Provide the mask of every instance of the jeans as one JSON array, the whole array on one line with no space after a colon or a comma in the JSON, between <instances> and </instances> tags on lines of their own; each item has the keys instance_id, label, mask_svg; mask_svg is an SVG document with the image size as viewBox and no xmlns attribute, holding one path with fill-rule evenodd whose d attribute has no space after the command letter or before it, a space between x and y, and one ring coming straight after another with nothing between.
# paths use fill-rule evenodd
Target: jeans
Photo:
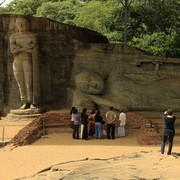
<instances>
[{"instance_id":1,"label":"jeans","mask_svg":"<svg viewBox=\"0 0 180 180\"><path fill-rule=\"evenodd\" d=\"M168 135L170 136L163 135L161 149L161 154L164 154L165 146L166 142L169 136L169 142L168 153L166 154L170 155L172 150L173 142L174 135Z\"/></svg>"},{"instance_id":2,"label":"jeans","mask_svg":"<svg viewBox=\"0 0 180 180\"><path fill-rule=\"evenodd\" d=\"M102 136L102 124L100 122L96 122L95 125L95 134L96 138L99 138L99 140Z\"/></svg>"},{"instance_id":3,"label":"jeans","mask_svg":"<svg viewBox=\"0 0 180 180\"><path fill-rule=\"evenodd\" d=\"M73 139L79 139L79 125L74 125L73 130Z\"/></svg>"}]
</instances>

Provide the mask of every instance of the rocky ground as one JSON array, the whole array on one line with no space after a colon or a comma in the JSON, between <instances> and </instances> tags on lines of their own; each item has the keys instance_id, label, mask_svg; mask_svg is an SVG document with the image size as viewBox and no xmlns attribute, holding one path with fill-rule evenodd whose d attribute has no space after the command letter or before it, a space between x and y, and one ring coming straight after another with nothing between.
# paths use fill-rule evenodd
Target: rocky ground
<instances>
[{"instance_id":1,"label":"rocky ground","mask_svg":"<svg viewBox=\"0 0 180 180\"><path fill-rule=\"evenodd\" d=\"M106 179L141 180L156 180L154 179L171 180L178 179L177 173L180 167L180 137L179 118L177 118L176 127L176 135L174 141L173 154L170 156L160 154L160 142L155 145L140 145L138 141L140 137L146 139L149 137L148 133L150 133L152 138L153 133L148 131L156 131L156 135L161 135L162 129L161 113L139 112L127 114L130 122L127 126L125 138L117 138L114 140L109 141L105 138L100 140L91 137L88 141L80 140L73 140L71 134L71 129L68 128L52 127L46 129L46 135L38 139L30 145L22 146L13 146L12 144L0 149L0 159L1 167L0 169L1 179L6 180L18 179L41 180L72 179ZM5 127L5 137L12 138L16 133L18 137L18 130L22 129L22 127L27 128L28 122L17 122L10 122L6 121L2 118L0 122L1 127L0 128ZM153 124L157 124L157 127L148 129L140 125L150 120ZM134 124L135 117L139 117ZM24 130L20 132L28 132Z\"/></svg>"},{"instance_id":2,"label":"rocky ground","mask_svg":"<svg viewBox=\"0 0 180 180\"><path fill-rule=\"evenodd\" d=\"M178 179L176 172L177 172L180 167L180 153L175 153L171 156L162 156L159 152L147 151L138 152L126 155L122 155L122 156L103 159L104 158L95 158L89 159L89 158L72 161L57 164L46 168L34 174L20 178L18 179L39 180L61 180L59 179L68 180L95 180L93 179L106 180L118 179L127 180L161 180ZM169 162L172 164L169 167Z\"/></svg>"}]
</instances>

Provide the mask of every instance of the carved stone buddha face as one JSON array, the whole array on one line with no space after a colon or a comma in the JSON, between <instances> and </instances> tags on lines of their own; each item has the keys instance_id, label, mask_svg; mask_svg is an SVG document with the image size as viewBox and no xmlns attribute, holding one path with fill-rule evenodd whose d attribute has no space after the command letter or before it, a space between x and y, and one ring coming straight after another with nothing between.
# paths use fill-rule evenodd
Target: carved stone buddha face
<instances>
[{"instance_id":1,"label":"carved stone buddha face","mask_svg":"<svg viewBox=\"0 0 180 180\"><path fill-rule=\"evenodd\" d=\"M29 24L26 19L22 18L17 18L16 21L16 27L20 33L27 32L29 28Z\"/></svg>"},{"instance_id":2,"label":"carved stone buddha face","mask_svg":"<svg viewBox=\"0 0 180 180\"><path fill-rule=\"evenodd\" d=\"M102 78L99 74L90 72L84 72L77 74L75 77L75 79L76 85L79 90L88 94L96 95L101 94L101 93L104 88L104 83Z\"/></svg>"}]
</instances>

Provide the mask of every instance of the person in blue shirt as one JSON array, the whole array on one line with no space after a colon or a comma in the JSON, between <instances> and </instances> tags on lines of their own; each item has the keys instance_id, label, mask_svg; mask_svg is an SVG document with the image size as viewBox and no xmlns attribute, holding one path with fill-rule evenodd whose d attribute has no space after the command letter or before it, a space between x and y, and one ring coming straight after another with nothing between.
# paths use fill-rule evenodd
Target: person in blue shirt
<instances>
[{"instance_id":1,"label":"person in blue shirt","mask_svg":"<svg viewBox=\"0 0 180 180\"><path fill-rule=\"evenodd\" d=\"M164 130L162 138L161 153L162 154L164 154L165 146L167 139L169 139L169 145L167 154L170 155L171 155L171 153L173 145L173 141L175 133L175 129L174 126L176 118L176 116L174 114L174 110L172 109L168 109L168 110L164 112L163 116L164 124Z\"/></svg>"}]
</instances>

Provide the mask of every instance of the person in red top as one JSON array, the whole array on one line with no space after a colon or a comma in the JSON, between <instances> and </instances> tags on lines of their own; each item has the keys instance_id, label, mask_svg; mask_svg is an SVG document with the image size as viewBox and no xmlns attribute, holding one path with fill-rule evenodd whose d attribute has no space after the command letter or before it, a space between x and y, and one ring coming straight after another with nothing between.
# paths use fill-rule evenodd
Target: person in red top
<instances>
[{"instance_id":1,"label":"person in red top","mask_svg":"<svg viewBox=\"0 0 180 180\"><path fill-rule=\"evenodd\" d=\"M95 109L93 109L89 117L89 136L93 136L95 133L95 118L96 112L95 114Z\"/></svg>"}]
</instances>

